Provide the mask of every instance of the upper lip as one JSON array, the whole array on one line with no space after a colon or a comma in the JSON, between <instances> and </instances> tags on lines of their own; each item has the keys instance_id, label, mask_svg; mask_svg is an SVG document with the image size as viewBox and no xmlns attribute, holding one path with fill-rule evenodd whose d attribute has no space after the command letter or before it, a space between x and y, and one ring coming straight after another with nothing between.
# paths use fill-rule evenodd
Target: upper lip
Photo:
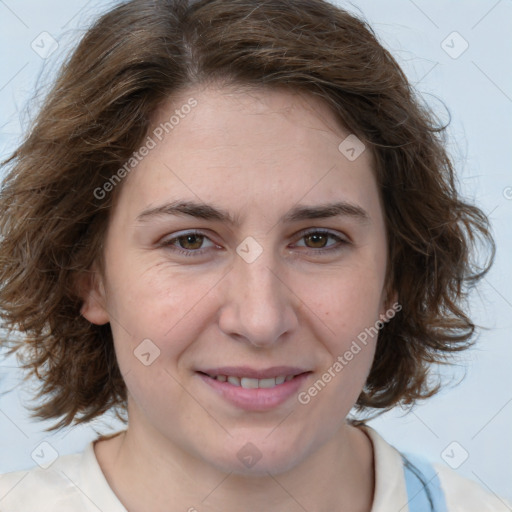
<instances>
[{"instance_id":1,"label":"upper lip","mask_svg":"<svg viewBox=\"0 0 512 512\"><path fill-rule=\"evenodd\" d=\"M225 367L208 368L199 370L201 372L212 376L216 376L220 375L242 377L259 379L272 378L280 376L298 375L310 371L302 368L287 366L278 366L262 369L256 369L246 366L227 366Z\"/></svg>"}]
</instances>

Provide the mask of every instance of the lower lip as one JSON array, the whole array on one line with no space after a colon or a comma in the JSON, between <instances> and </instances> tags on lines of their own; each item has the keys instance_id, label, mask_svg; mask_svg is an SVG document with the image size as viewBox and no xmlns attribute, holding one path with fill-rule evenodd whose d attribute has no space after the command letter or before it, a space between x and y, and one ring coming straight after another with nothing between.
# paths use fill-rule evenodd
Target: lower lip
<instances>
[{"instance_id":1,"label":"lower lip","mask_svg":"<svg viewBox=\"0 0 512 512\"><path fill-rule=\"evenodd\" d=\"M249 411L264 411L272 409L286 402L291 396L296 395L301 386L310 373L305 373L298 375L291 380L277 385L272 388L264 388L248 389L236 386L229 383L219 381L201 373L196 373L202 380L225 399L237 407Z\"/></svg>"}]
</instances>

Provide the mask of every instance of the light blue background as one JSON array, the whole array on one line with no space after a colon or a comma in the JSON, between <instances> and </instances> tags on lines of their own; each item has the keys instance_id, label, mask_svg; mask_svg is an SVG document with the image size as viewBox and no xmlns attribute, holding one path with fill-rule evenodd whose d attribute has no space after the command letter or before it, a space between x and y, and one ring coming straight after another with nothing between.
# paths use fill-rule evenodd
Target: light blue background
<instances>
[{"instance_id":1,"label":"light blue background","mask_svg":"<svg viewBox=\"0 0 512 512\"><path fill-rule=\"evenodd\" d=\"M386 46L391 50L426 101L446 120L441 99L451 111L450 149L457 168L460 184L467 196L475 199L491 219L498 248L495 266L473 298L474 317L478 324L485 326L475 348L458 357L456 366L444 371L445 377L453 384L465 377L457 387L451 386L406 416L400 411L392 411L371 423L390 442L400 449L424 454L433 461L445 463L442 454L454 465L468 455L457 471L502 496L512 499L512 348L511 337L512 297L511 256L512 242L512 147L512 0L480 0L388 0L384 2L361 0L339 4L365 16ZM53 76L59 62L81 35L89 22L110 6L111 2L76 0L6 0L0 1L0 156L6 157L15 146L31 112L37 111L38 97L31 104L31 110L26 112L27 100L33 96L38 77L40 86ZM107 424L98 420L91 426L72 428L50 435L44 432L45 424L32 421L19 403L30 395L30 386L20 387L20 375L13 359L0 362L0 387L3 392L16 388L0 397L0 472L34 466L30 453L45 439L61 454L79 451L96 436L93 427L106 432ZM30 43L45 31L59 42L59 48L45 61L31 47ZM455 60L440 45L455 30L469 45L467 50ZM453 53L462 48L463 40L453 34L447 41Z\"/></svg>"}]
</instances>

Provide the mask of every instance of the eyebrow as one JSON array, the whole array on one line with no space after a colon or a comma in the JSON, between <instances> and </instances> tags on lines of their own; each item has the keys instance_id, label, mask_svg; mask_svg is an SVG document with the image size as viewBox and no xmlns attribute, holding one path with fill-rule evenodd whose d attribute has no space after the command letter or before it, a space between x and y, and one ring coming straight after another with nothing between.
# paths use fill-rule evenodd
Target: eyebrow
<instances>
[{"instance_id":1,"label":"eyebrow","mask_svg":"<svg viewBox=\"0 0 512 512\"><path fill-rule=\"evenodd\" d=\"M239 225L239 221L238 216L234 219L229 212L213 205L186 200L178 200L158 206L146 209L137 216L137 221L146 222L155 217L166 216L189 216L206 220L219 221L233 225ZM306 220L328 218L340 216L350 217L359 222L366 223L370 222L370 217L368 213L358 205L343 201L328 203L312 206L296 206L280 218L280 222L288 223Z\"/></svg>"}]
</instances>

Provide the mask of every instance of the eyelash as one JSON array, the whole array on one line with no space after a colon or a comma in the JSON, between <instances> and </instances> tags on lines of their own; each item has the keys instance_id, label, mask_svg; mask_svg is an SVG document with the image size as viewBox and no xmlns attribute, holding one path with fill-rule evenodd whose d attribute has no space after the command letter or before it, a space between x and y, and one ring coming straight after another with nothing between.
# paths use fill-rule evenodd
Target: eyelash
<instances>
[{"instance_id":1,"label":"eyelash","mask_svg":"<svg viewBox=\"0 0 512 512\"><path fill-rule=\"evenodd\" d=\"M187 250L176 247L174 243L188 236L198 236L203 237L211 242L210 237L199 231L192 230L161 242L160 244L162 247L169 248L180 255L188 257L191 256L199 256L204 254L208 249ZM317 249L311 248L307 248L315 254L333 253L342 249L344 245L351 243L349 241L329 231L321 229L312 229L302 233L299 239L300 241L307 236L312 234L328 236L334 239L338 242L338 246L330 246L327 248L321 248Z\"/></svg>"}]
</instances>

